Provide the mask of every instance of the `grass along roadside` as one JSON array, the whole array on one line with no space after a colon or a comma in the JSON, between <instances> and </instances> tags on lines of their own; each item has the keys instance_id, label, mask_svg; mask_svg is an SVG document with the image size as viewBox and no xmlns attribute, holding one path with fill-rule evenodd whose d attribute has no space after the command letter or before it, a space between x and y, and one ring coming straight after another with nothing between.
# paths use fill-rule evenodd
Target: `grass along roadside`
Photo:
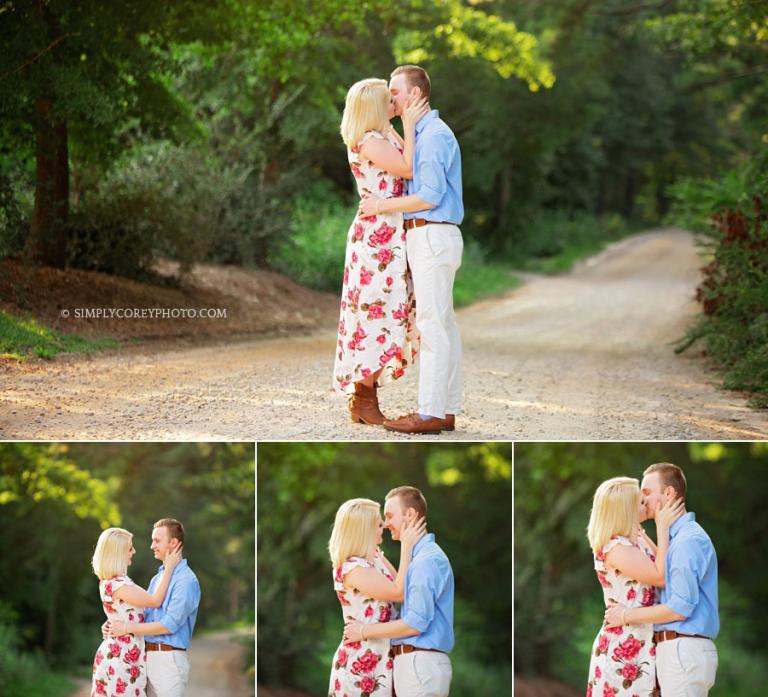
<instances>
[{"instance_id":1,"label":"grass along roadside","mask_svg":"<svg viewBox=\"0 0 768 697\"><path fill-rule=\"evenodd\" d=\"M0 310L0 357L22 361L32 356L49 359L60 353L89 352L118 347L119 343L115 340L110 338L94 340L86 339L74 334L65 334L44 326L32 318L23 318Z\"/></svg>"}]
</instances>

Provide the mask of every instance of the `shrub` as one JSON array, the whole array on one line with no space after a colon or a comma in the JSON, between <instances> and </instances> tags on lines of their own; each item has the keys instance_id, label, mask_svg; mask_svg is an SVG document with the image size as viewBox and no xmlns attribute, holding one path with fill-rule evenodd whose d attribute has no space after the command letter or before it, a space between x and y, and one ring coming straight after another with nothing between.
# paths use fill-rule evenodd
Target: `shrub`
<instances>
[{"instance_id":1,"label":"shrub","mask_svg":"<svg viewBox=\"0 0 768 697\"><path fill-rule=\"evenodd\" d=\"M94 186L84 194L82 204L72 213L69 264L80 268L95 269L127 276L136 276L148 270L156 253L164 254L180 261L183 269L204 258L211 244L223 198L230 183L229 179L217 164L198 150L161 142L141 147L128 157L122 160Z\"/></svg>"},{"instance_id":2,"label":"shrub","mask_svg":"<svg viewBox=\"0 0 768 697\"><path fill-rule=\"evenodd\" d=\"M347 232L356 214L357 208L355 204L347 205L331 188L329 184L321 180L311 185L297 197L288 228L284 237L276 242L269 257L270 265L302 284L316 289L337 292L341 291L347 236Z\"/></svg>"},{"instance_id":3,"label":"shrub","mask_svg":"<svg viewBox=\"0 0 768 697\"><path fill-rule=\"evenodd\" d=\"M731 172L718 181L686 181L672 188L679 218L699 233L699 240L707 261L702 270L704 277L697 289L696 297L702 308L702 315L679 342L676 351L682 352L699 340L704 340L708 352L724 372L724 387L745 390L754 394L751 405L768 408L768 228L765 209L768 204L768 155L763 154L739 172Z\"/></svg>"}]
</instances>

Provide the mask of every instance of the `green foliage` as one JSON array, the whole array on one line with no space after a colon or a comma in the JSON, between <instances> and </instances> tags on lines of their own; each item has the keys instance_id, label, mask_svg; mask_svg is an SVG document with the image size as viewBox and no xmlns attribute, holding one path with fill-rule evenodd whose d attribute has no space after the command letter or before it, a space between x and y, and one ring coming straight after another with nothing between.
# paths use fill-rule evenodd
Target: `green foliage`
<instances>
[{"instance_id":1,"label":"green foliage","mask_svg":"<svg viewBox=\"0 0 768 697\"><path fill-rule=\"evenodd\" d=\"M718 181L685 181L673 189L679 204L680 217L700 231L702 245L708 262L704 269L704 279L696 292L704 312L679 343L678 351L684 350L700 339L704 341L709 353L724 370L724 387L752 392L754 406L768 407L768 226L765 222L764 208L768 203L768 154L762 152L746 167L728 174Z\"/></svg>"},{"instance_id":2,"label":"green foliage","mask_svg":"<svg viewBox=\"0 0 768 697\"><path fill-rule=\"evenodd\" d=\"M758 682L751 675L764 675L768 665L761 647L762 615L748 610L763 606L768 599L761 579L768 554L768 545L760 532L766 528L764 469L768 461L768 449L763 443L583 443L532 443L515 445L515 664L517 673L557 678L579 689L585 683L591 645L599 629L604 607L586 535L592 496L600 481L621 475L640 478L644 469L653 462L668 461L683 466L688 482L687 505L711 537L718 555L721 633L716 642L720 656L718 680L712 695L755 695ZM750 520L749 526L738 525L739 520ZM749 662L751 670L741 670Z\"/></svg>"},{"instance_id":3,"label":"green foliage","mask_svg":"<svg viewBox=\"0 0 768 697\"><path fill-rule=\"evenodd\" d=\"M567 213L563 211L542 211L533 218L525 228L520 247L515 250L520 264L527 270L548 273L568 271L575 261L599 251L608 243L616 241L630 232L633 228L617 214L600 217L583 213Z\"/></svg>"},{"instance_id":4,"label":"green foliage","mask_svg":"<svg viewBox=\"0 0 768 697\"><path fill-rule=\"evenodd\" d=\"M323 182L318 182L306 188L296 197L287 235L276 241L269 260L271 266L305 285L322 290L340 292L348 230L357 213L357 205L347 205Z\"/></svg>"},{"instance_id":5,"label":"green foliage","mask_svg":"<svg viewBox=\"0 0 768 697\"><path fill-rule=\"evenodd\" d=\"M520 279L512 273L508 265L487 260L489 255L485 253L477 242L469 238L465 243L461 266L455 278L454 291L454 304L458 307L470 304L487 297L498 295L519 285Z\"/></svg>"},{"instance_id":6,"label":"green foliage","mask_svg":"<svg viewBox=\"0 0 768 697\"><path fill-rule=\"evenodd\" d=\"M429 503L429 525L451 561L456 583L455 629L457 640L454 670L466 687L484 665L489 674L470 691L478 697L496 695L508 672L511 653L511 468L509 444L398 444L268 443L259 445L258 488L258 672L259 680L267 685L300 687L317 696L325 695L331 659L340 639L342 619L338 602L332 590L327 545L336 509L346 499L363 496L381 501L391 488L406 483L422 488ZM383 548L389 559L398 560L399 550L385 535Z\"/></svg>"},{"instance_id":7,"label":"green foliage","mask_svg":"<svg viewBox=\"0 0 768 697\"><path fill-rule=\"evenodd\" d=\"M159 142L136 150L131 157L118 162L113 169L90 187L73 216L74 230L70 247L70 262L73 266L104 271L126 276L135 276L148 273L156 254L164 254L180 261L184 269L188 269L192 263L205 257L219 229L219 217L231 185L228 175L206 153L194 148Z\"/></svg>"},{"instance_id":8,"label":"green foliage","mask_svg":"<svg viewBox=\"0 0 768 697\"><path fill-rule=\"evenodd\" d=\"M117 342L111 339L91 340L85 339L73 334L63 334L47 327L41 325L33 319L23 319L0 310L0 355L22 360L32 354L42 358L51 358L59 353L66 352L87 352L117 347Z\"/></svg>"}]
</instances>

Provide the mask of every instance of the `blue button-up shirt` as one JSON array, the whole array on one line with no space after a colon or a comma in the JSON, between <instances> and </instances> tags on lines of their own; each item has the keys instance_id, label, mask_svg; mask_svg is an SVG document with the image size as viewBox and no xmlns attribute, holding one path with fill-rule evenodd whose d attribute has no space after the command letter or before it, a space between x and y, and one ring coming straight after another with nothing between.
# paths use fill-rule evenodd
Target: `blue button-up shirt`
<instances>
[{"instance_id":1,"label":"blue button-up shirt","mask_svg":"<svg viewBox=\"0 0 768 697\"><path fill-rule=\"evenodd\" d=\"M432 110L418 121L415 128L416 138L413 167L413 179L408 181L408 194L415 194L428 203L434 204L437 208L421 211L404 213L404 219L421 218L437 222L448 222L460 225L464 215L462 196L461 155L457 140L450 128L440 119L438 110Z\"/></svg>"},{"instance_id":2,"label":"blue button-up shirt","mask_svg":"<svg viewBox=\"0 0 768 697\"><path fill-rule=\"evenodd\" d=\"M454 580L451 565L446 555L436 543L434 534L430 533L420 539L413 548L411 563L406 574L404 600L402 606L401 619L409 626L422 632L417 636L405 637L391 640L393 644L408 644L423 648L437 649L449 653L454 646L453 619L454 593Z\"/></svg>"},{"instance_id":3,"label":"blue button-up shirt","mask_svg":"<svg viewBox=\"0 0 768 697\"><path fill-rule=\"evenodd\" d=\"M666 560L666 586L661 589L661 602L687 619L655 625L654 630L672 630L680 633L703 635L714 639L719 631L718 600L718 587L717 583L718 567L716 553L710 538L701 526L695 522L695 513L689 512L673 523L670 529L670 543Z\"/></svg>"},{"instance_id":4,"label":"blue button-up shirt","mask_svg":"<svg viewBox=\"0 0 768 697\"><path fill-rule=\"evenodd\" d=\"M189 567L186 559L182 559L173 571L169 587L161 607L157 608L148 608L145 612L145 622L159 622L169 630L169 634L147 636L147 641L169 645L179 648L189 649L192 634L195 624L201 595L199 583L195 574ZM153 593L157 586L164 570L164 566L160 565L158 572L152 579L148 588L148 593Z\"/></svg>"}]
</instances>

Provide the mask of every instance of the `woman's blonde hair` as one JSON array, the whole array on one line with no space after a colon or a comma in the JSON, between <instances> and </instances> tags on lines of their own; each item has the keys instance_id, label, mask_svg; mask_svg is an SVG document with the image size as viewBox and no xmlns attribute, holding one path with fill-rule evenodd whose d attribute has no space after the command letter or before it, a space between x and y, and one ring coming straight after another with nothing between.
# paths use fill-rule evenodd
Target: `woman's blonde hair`
<instances>
[{"instance_id":1,"label":"woman's blonde hair","mask_svg":"<svg viewBox=\"0 0 768 697\"><path fill-rule=\"evenodd\" d=\"M342 138L347 147L351 149L357 146L367 131L385 129L388 119L389 92L387 83L384 79L370 78L358 82L352 85L347 94L340 130Z\"/></svg>"},{"instance_id":2,"label":"woman's blonde hair","mask_svg":"<svg viewBox=\"0 0 768 697\"><path fill-rule=\"evenodd\" d=\"M101 580L107 579L126 574L129 558L129 551L132 545L133 534L123 528L108 528L102 532L97 542L92 559L92 567L95 574Z\"/></svg>"},{"instance_id":3,"label":"woman's blonde hair","mask_svg":"<svg viewBox=\"0 0 768 697\"><path fill-rule=\"evenodd\" d=\"M352 556L369 557L374 554L377 542L378 525L381 520L380 507L378 503L369 499L357 498L345 502L338 509L328 546L329 553L334 568L342 565L345 560Z\"/></svg>"},{"instance_id":4,"label":"woman's blonde hair","mask_svg":"<svg viewBox=\"0 0 768 697\"><path fill-rule=\"evenodd\" d=\"M603 482L597 489L595 493L587 531L587 536L594 554L598 554L601 549L612 537L616 535L632 538L639 527L639 506L640 492L638 479L626 477L616 477Z\"/></svg>"}]
</instances>

